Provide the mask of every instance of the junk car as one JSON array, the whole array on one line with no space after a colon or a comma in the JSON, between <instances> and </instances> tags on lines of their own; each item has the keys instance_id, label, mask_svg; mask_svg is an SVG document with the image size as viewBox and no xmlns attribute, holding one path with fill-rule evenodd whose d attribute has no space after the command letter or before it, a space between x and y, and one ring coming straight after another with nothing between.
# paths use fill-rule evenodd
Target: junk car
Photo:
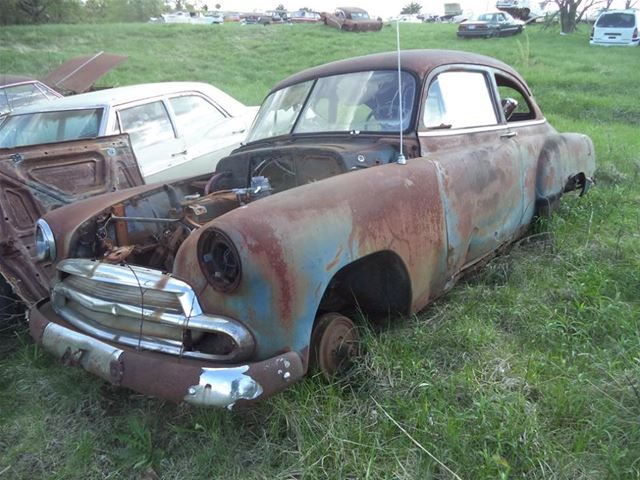
<instances>
[{"instance_id":1,"label":"junk car","mask_svg":"<svg viewBox=\"0 0 640 480\"><path fill-rule=\"evenodd\" d=\"M371 19L367 11L363 9L354 7L340 7L333 13L328 13L324 12L321 17L326 25L342 30L356 32L365 31L378 31L382 29L383 23L380 19Z\"/></svg>"},{"instance_id":2,"label":"junk car","mask_svg":"<svg viewBox=\"0 0 640 480\"><path fill-rule=\"evenodd\" d=\"M462 21L458 27L457 36L465 38L478 37L486 38L520 34L524 30L525 26L524 21L513 18L509 13L503 12L490 12L481 14L475 19Z\"/></svg>"},{"instance_id":3,"label":"junk car","mask_svg":"<svg viewBox=\"0 0 640 480\"><path fill-rule=\"evenodd\" d=\"M95 82L128 57L103 52L99 52L93 55L77 57L68 60L50 72L40 80L29 77L4 74L0 74L0 117L17 108L34 104L34 103L62 97L65 94L73 94L82 93L92 88Z\"/></svg>"},{"instance_id":4,"label":"junk car","mask_svg":"<svg viewBox=\"0 0 640 480\"><path fill-rule=\"evenodd\" d=\"M402 51L399 72L396 52L347 59L303 71L278 83L264 100L245 144L219 163L212 175L135 188L89 199L48 213L39 220L35 235L39 260L53 272L51 295L28 313L31 336L56 357L124 387L177 402L222 407L259 400L288 387L314 368L328 377L338 374L357 349L358 337L352 315L358 309L368 318L416 312L451 288L459 277L525 233L535 215L548 214L566 191L586 192L595 169L594 147L587 135L557 132L545 119L524 79L508 65L483 55L443 50Z\"/></svg>"},{"instance_id":5,"label":"junk car","mask_svg":"<svg viewBox=\"0 0 640 480\"><path fill-rule=\"evenodd\" d=\"M211 85L192 82L169 82L154 84L143 84L91 92L39 103L18 109L0 120L0 252L0 292L8 292L7 282L22 300L30 304L48 294L45 271L35 262L32 230L34 222L47 211L92 196L139 185L211 172L219 159L226 156L244 140L257 108L246 106ZM0 319L7 304L15 300L3 294L0 298Z\"/></svg>"}]
</instances>

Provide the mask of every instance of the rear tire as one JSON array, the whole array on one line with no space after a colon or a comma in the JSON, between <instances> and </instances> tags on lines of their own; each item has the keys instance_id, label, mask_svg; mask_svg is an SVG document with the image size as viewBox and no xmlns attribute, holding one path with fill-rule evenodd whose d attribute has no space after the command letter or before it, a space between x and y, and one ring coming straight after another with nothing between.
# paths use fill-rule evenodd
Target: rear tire
<instances>
[{"instance_id":1,"label":"rear tire","mask_svg":"<svg viewBox=\"0 0 640 480\"><path fill-rule=\"evenodd\" d=\"M321 315L316 319L313 331L311 336L310 361L311 366L320 371L327 380L331 380L335 378L344 376L352 364L352 359L359 354L359 336L354 323L347 317L334 312Z\"/></svg>"}]
</instances>

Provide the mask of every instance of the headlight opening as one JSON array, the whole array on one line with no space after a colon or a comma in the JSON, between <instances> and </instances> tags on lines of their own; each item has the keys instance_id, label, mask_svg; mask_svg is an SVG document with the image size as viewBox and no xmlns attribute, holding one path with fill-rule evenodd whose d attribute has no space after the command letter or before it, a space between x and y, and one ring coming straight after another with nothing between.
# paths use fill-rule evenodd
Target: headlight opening
<instances>
[{"instance_id":1,"label":"headlight opening","mask_svg":"<svg viewBox=\"0 0 640 480\"><path fill-rule=\"evenodd\" d=\"M45 220L39 219L36 223L35 238L36 257L38 261L43 261L48 260L53 262L56 258L56 248L54 235L51 229Z\"/></svg>"},{"instance_id":2,"label":"headlight opening","mask_svg":"<svg viewBox=\"0 0 640 480\"><path fill-rule=\"evenodd\" d=\"M199 242L199 256L202 268L210 284L217 290L223 292L230 292L237 288L241 278L241 263L237 250L232 242L223 232L214 229L204 233Z\"/></svg>"}]
</instances>

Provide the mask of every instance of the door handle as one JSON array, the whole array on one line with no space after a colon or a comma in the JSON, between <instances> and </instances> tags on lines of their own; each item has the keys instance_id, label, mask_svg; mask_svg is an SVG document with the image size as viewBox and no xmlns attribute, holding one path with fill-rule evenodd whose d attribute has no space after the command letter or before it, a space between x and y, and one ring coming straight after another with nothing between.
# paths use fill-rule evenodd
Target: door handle
<instances>
[{"instance_id":1,"label":"door handle","mask_svg":"<svg viewBox=\"0 0 640 480\"><path fill-rule=\"evenodd\" d=\"M174 157L175 157L188 154L186 148L185 150L171 154L172 159Z\"/></svg>"},{"instance_id":2,"label":"door handle","mask_svg":"<svg viewBox=\"0 0 640 480\"><path fill-rule=\"evenodd\" d=\"M232 135L239 134L245 132L245 130L247 129L243 128L242 129L234 131L232 131Z\"/></svg>"},{"instance_id":3,"label":"door handle","mask_svg":"<svg viewBox=\"0 0 640 480\"><path fill-rule=\"evenodd\" d=\"M500 135L501 138L511 138L517 136L517 132L513 131L512 131Z\"/></svg>"}]
</instances>

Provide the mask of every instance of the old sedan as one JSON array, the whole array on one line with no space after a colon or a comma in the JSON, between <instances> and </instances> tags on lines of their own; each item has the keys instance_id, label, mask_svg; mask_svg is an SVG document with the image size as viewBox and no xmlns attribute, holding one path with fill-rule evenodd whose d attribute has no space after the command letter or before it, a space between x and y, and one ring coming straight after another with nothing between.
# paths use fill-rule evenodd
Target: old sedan
<instances>
[{"instance_id":1,"label":"old sedan","mask_svg":"<svg viewBox=\"0 0 640 480\"><path fill-rule=\"evenodd\" d=\"M400 75L395 52L339 61L298 73L275 86L262 105L245 145L220 162L213 175L113 193L53 211L39 220L36 235L38 254L51 273L52 295L29 311L30 333L45 349L69 364L79 365L116 385L179 402L223 407L264 398L289 386L313 367L331 378L357 350L357 335L351 315L358 308L369 318L416 312L452 287L461 275L525 233L535 215L548 214L566 191L586 192L595 168L594 145L586 135L557 132L544 118L523 78L509 66L489 57L454 51L420 50L402 52Z\"/></svg>"},{"instance_id":2,"label":"old sedan","mask_svg":"<svg viewBox=\"0 0 640 480\"><path fill-rule=\"evenodd\" d=\"M503 12L492 12L479 15L476 19L463 21L458 27L457 35L464 38L479 37L487 38L514 35L522 32L525 27L525 23L521 20L513 18L509 13Z\"/></svg>"},{"instance_id":3,"label":"old sedan","mask_svg":"<svg viewBox=\"0 0 640 480\"><path fill-rule=\"evenodd\" d=\"M362 31L378 31L382 29L383 24L381 20L371 18L366 10L354 7L340 7L333 13L323 13L322 17L326 25L345 31L359 32Z\"/></svg>"}]
</instances>

